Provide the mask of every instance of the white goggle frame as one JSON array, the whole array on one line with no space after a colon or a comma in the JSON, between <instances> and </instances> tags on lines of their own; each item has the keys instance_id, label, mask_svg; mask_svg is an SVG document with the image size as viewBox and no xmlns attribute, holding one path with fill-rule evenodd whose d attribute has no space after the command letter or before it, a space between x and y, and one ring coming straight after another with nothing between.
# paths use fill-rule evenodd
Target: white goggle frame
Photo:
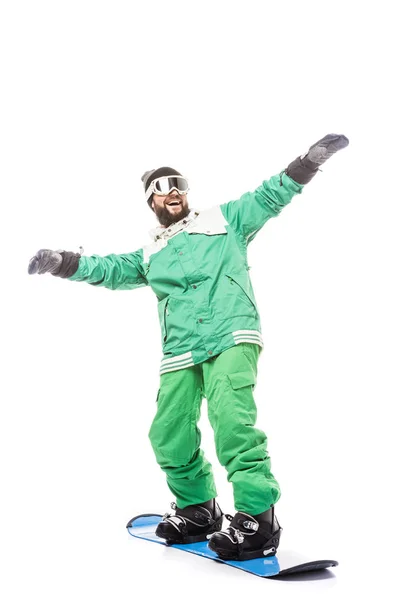
<instances>
[{"instance_id":1,"label":"white goggle frame","mask_svg":"<svg viewBox=\"0 0 400 600\"><path fill-rule=\"evenodd\" d=\"M168 195L172 190L176 190L180 194L187 194L189 190L188 182L187 177L174 175L168 176L162 176L152 181L149 187L146 192L145 196L147 201L153 193L160 195ZM186 186L185 190L180 190L176 187L172 187L167 190L161 191L156 189L156 183L164 179L181 179L186 182Z\"/></svg>"}]
</instances>

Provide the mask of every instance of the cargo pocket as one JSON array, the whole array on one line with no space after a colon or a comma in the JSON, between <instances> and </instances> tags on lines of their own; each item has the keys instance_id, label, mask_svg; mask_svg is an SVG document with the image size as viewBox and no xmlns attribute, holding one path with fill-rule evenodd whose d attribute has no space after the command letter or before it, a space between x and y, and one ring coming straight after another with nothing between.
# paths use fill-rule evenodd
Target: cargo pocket
<instances>
[{"instance_id":1,"label":"cargo pocket","mask_svg":"<svg viewBox=\"0 0 400 600\"><path fill-rule=\"evenodd\" d=\"M216 404L214 413L210 417L210 421L214 430L217 455L221 464L229 469L228 464L236 463L238 471L242 469L248 459L243 458L243 463L239 457L242 452L247 452L254 445L253 434L253 428L255 424L257 415L257 409L253 395L253 390L257 381L250 370L226 374L227 380L227 387L222 395L223 399Z\"/></svg>"},{"instance_id":2,"label":"cargo pocket","mask_svg":"<svg viewBox=\"0 0 400 600\"><path fill-rule=\"evenodd\" d=\"M254 390L256 383L256 376L250 372L246 371L244 372L240 372L229 374L227 374L231 384L232 388L236 390L251 385L253 390Z\"/></svg>"}]
</instances>

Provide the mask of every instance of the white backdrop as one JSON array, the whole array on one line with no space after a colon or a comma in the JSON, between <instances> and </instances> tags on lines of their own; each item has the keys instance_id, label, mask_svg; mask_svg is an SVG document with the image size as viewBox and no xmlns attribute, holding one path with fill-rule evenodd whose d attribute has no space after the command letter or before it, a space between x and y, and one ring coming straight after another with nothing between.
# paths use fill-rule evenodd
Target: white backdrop
<instances>
[{"instance_id":1,"label":"white backdrop","mask_svg":"<svg viewBox=\"0 0 400 600\"><path fill-rule=\"evenodd\" d=\"M272 591L277 598L328 591L336 597L390 587L390 565L397 547L397 446L399 386L398 97L395 89L399 50L392 2L153 1L4 1L0 10L1 85L1 249L2 285L1 500L2 598L133 598L144 587L170 598L249 595ZM149 287L131 292L115 292L45 276L27 276L27 261L40 248L76 250L82 244L86 255L129 252L149 242L148 230L157 224L145 201L140 178L145 170L167 165L182 171L191 180L190 207L204 208L236 198L279 171L327 132L347 134L351 145L334 157L277 219L269 221L249 247L249 261L265 339L256 391L260 426L268 432L273 471L283 488L277 512L284 529L281 547L340 562L334 577L285 583L261 580L214 563L130 538L124 528L130 517L143 512L166 512L172 499L146 436L155 410L161 347L155 298ZM206 410L202 414L203 447L214 466L220 501L226 513L233 510L231 489L216 458Z\"/></svg>"}]
</instances>

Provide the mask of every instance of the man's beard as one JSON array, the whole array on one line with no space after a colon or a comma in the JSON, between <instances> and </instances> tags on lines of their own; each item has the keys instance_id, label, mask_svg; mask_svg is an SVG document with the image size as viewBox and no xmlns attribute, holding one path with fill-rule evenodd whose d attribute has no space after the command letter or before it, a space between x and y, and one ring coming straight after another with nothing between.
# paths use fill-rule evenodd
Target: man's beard
<instances>
[{"instance_id":1,"label":"man's beard","mask_svg":"<svg viewBox=\"0 0 400 600\"><path fill-rule=\"evenodd\" d=\"M164 207L154 207L155 213L159 222L162 226L167 227L185 218L190 213L190 209L187 204L180 203L179 209L174 210L169 208L165 205Z\"/></svg>"}]
</instances>

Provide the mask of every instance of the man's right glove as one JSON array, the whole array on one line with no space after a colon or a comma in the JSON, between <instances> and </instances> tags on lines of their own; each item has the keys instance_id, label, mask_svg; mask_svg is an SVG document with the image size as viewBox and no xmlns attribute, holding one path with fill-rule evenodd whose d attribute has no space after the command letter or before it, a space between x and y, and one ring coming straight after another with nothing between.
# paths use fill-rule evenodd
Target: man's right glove
<instances>
[{"instance_id":1,"label":"man's right glove","mask_svg":"<svg viewBox=\"0 0 400 600\"><path fill-rule=\"evenodd\" d=\"M296 182L302 184L309 183L318 171L320 166L336 152L348 146L349 142L348 138L343 135L333 134L329 134L310 147L307 153L297 158L283 171Z\"/></svg>"},{"instance_id":2,"label":"man's right glove","mask_svg":"<svg viewBox=\"0 0 400 600\"><path fill-rule=\"evenodd\" d=\"M62 251L64 250L55 251L47 249L41 249L31 259L28 266L28 274L39 274L50 273L55 276L66 278L70 277L77 271L81 254L77 253Z\"/></svg>"}]
</instances>

